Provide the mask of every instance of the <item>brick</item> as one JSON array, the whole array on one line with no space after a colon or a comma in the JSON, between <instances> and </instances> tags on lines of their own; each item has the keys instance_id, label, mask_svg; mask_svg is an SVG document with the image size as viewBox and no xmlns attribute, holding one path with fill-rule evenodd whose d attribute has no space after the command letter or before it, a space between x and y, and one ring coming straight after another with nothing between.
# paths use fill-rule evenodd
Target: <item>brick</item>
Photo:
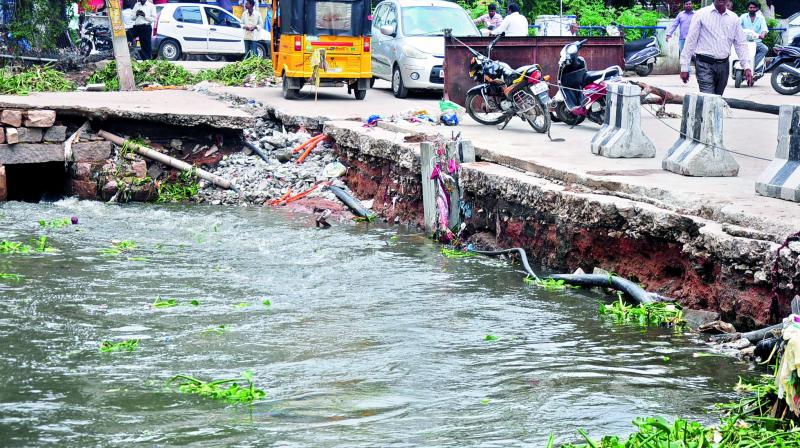
<instances>
[{"instance_id":1,"label":"brick","mask_svg":"<svg viewBox=\"0 0 800 448\"><path fill-rule=\"evenodd\" d=\"M64 161L64 152L63 145L59 144L36 144L20 143L15 145L0 144L0 165L22 164Z\"/></svg>"},{"instance_id":2,"label":"brick","mask_svg":"<svg viewBox=\"0 0 800 448\"><path fill-rule=\"evenodd\" d=\"M29 110L25 112L24 125L27 127L44 128L50 127L54 125L56 117L56 112L52 110Z\"/></svg>"},{"instance_id":3,"label":"brick","mask_svg":"<svg viewBox=\"0 0 800 448\"><path fill-rule=\"evenodd\" d=\"M74 179L70 181L70 186L71 194L80 198L81 199L97 199L97 183L94 181L90 181L74 180Z\"/></svg>"},{"instance_id":4,"label":"brick","mask_svg":"<svg viewBox=\"0 0 800 448\"><path fill-rule=\"evenodd\" d=\"M111 156L111 151L112 147L110 142L106 141L97 141L95 142L82 142L72 145L73 156L73 160L80 162L88 162L105 160Z\"/></svg>"},{"instance_id":5,"label":"brick","mask_svg":"<svg viewBox=\"0 0 800 448\"><path fill-rule=\"evenodd\" d=\"M44 142L64 142L67 138L66 134L67 130L66 126L52 126L45 131L44 136Z\"/></svg>"},{"instance_id":6,"label":"brick","mask_svg":"<svg viewBox=\"0 0 800 448\"><path fill-rule=\"evenodd\" d=\"M23 118L23 110L16 110L10 109L8 110L3 110L0 114L0 123L10 126L14 127L18 127L22 126Z\"/></svg>"},{"instance_id":7,"label":"brick","mask_svg":"<svg viewBox=\"0 0 800 448\"><path fill-rule=\"evenodd\" d=\"M5 131L6 138L6 142L9 144L15 144L19 142L19 138L17 129L15 128L6 128Z\"/></svg>"},{"instance_id":8,"label":"brick","mask_svg":"<svg viewBox=\"0 0 800 448\"><path fill-rule=\"evenodd\" d=\"M7 181L6 174L4 166L0 165L0 201L4 201L7 200Z\"/></svg>"},{"instance_id":9,"label":"brick","mask_svg":"<svg viewBox=\"0 0 800 448\"><path fill-rule=\"evenodd\" d=\"M139 160L132 163L131 169L136 177L141 179L147 176L147 163L143 160Z\"/></svg>"},{"instance_id":10,"label":"brick","mask_svg":"<svg viewBox=\"0 0 800 448\"><path fill-rule=\"evenodd\" d=\"M6 141L5 132L4 128L0 127L0 144L4 144Z\"/></svg>"},{"instance_id":11,"label":"brick","mask_svg":"<svg viewBox=\"0 0 800 448\"><path fill-rule=\"evenodd\" d=\"M22 127L17 129L18 133L19 143L38 143L42 141L43 134L43 130L38 128L30 128Z\"/></svg>"},{"instance_id":12,"label":"brick","mask_svg":"<svg viewBox=\"0 0 800 448\"><path fill-rule=\"evenodd\" d=\"M72 177L76 180L81 180L85 181L90 179L92 166L91 162L79 162L74 164L73 173Z\"/></svg>"}]
</instances>

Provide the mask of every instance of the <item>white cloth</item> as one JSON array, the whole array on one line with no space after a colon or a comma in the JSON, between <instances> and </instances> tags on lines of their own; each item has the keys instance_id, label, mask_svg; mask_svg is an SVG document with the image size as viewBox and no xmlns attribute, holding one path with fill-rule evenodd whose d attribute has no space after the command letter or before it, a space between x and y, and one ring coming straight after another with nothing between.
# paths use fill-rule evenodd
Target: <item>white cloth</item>
<instances>
[{"instance_id":1,"label":"white cloth","mask_svg":"<svg viewBox=\"0 0 800 448\"><path fill-rule=\"evenodd\" d=\"M259 31L262 27L262 20L260 12L258 8L254 6L252 14L249 14L246 8L243 11L241 18L241 26L244 31L244 40L258 40ZM245 27L255 27L254 31L248 31Z\"/></svg>"},{"instance_id":2,"label":"white cloth","mask_svg":"<svg viewBox=\"0 0 800 448\"><path fill-rule=\"evenodd\" d=\"M503 20L500 26L491 31L491 35L498 35L504 32L506 36L528 36L528 22L525 17L517 12L515 12L506 16Z\"/></svg>"},{"instance_id":3,"label":"white cloth","mask_svg":"<svg viewBox=\"0 0 800 448\"><path fill-rule=\"evenodd\" d=\"M121 11L122 21L123 19L124 28L127 30L132 28L134 24L134 20L133 11L130 7Z\"/></svg>"},{"instance_id":4,"label":"white cloth","mask_svg":"<svg viewBox=\"0 0 800 448\"><path fill-rule=\"evenodd\" d=\"M132 9L132 13L134 18L134 25L146 25L150 24L155 21L156 15L157 15L155 6L151 1L147 1L143 4L137 1ZM138 15L137 14L138 11L144 11L144 16Z\"/></svg>"}]
</instances>

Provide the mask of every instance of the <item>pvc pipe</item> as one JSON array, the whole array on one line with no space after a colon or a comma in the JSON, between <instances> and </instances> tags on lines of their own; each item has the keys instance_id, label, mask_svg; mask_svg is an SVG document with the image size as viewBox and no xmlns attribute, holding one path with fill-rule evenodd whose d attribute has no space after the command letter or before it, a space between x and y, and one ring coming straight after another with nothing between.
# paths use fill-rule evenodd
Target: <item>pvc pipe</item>
<instances>
[{"instance_id":1,"label":"pvc pipe","mask_svg":"<svg viewBox=\"0 0 800 448\"><path fill-rule=\"evenodd\" d=\"M360 202L345 191L339 187L335 186L330 186L329 189L336 195L338 199L342 202L355 214L360 217L367 218L373 215L372 213L365 208Z\"/></svg>"}]
</instances>

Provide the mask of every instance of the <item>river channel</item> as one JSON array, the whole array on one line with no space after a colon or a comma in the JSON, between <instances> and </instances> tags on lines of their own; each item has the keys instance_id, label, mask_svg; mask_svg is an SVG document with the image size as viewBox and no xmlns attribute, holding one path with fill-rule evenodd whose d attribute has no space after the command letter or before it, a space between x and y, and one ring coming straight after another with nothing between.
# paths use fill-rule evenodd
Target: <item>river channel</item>
<instances>
[{"instance_id":1,"label":"river channel","mask_svg":"<svg viewBox=\"0 0 800 448\"><path fill-rule=\"evenodd\" d=\"M577 427L596 435L631 433L635 416L659 415L713 421L709 406L732 397L732 387L747 367L728 358L693 356L704 349L689 336L664 329L620 326L598 317L598 301L611 299L590 291L549 292L523 283L521 274L504 261L484 258L447 259L417 230L372 224L338 225L326 230L315 229L311 218L268 209L104 204L96 202L65 200L53 203L30 204L13 202L0 204L0 240L26 241L44 234L57 253L0 255L0 272L21 274L22 280L0 280L0 446L190 446L389 447L544 446L551 432L561 441L578 441ZM234 377L249 369L267 397L249 407L179 393L165 382L175 374L189 374L202 379ZM141 339L135 352L99 353L101 340ZM117 256L100 254L114 240L135 241L135 249ZM80 224L42 230L37 220L77 216ZM177 299L175 308L150 307L157 296Z\"/></svg>"}]
</instances>

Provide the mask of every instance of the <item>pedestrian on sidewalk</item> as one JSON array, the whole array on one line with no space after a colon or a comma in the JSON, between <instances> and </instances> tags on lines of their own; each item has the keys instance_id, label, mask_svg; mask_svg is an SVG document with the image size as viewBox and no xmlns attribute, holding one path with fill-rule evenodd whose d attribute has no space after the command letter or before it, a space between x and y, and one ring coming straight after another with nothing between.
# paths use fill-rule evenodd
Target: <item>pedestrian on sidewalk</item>
<instances>
[{"instance_id":1,"label":"pedestrian on sidewalk","mask_svg":"<svg viewBox=\"0 0 800 448\"><path fill-rule=\"evenodd\" d=\"M244 10L241 16L241 25L244 31L244 35L245 57L258 56L258 44L257 46L259 32L262 25L262 18L259 10L254 8L255 4L254 0L246 0Z\"/></svg>"},{"instance_id":2,"label":"pedestrian on sidewalk","mask_svg":"<svg viewBox=\"0 0 800 448\"><path fill-rule=\"evenodd\" d=\"M726 8L727 4L726 0L714 0L712 5L698 10L692 21L687 35L683 52L680 57L681 69L680 77L684 83L688 82L690 61L695 55L697 80L701 92L722 95L728 82L730 49L734 47L744 70L748 84L752 86L752 75L745 35L740 25L739 17L734 13Z\"/></svg>"},{"instance_id":3,"label":"pedestrian on sidewalk","mask_svg":"<svg viewBox=\"0 0 800 448\"><path fill-rule=\"evenodd\" d=\"M140 43L142 59L147 60L152 59L152 24L156 18L156 9L153 3L149 0L139 0L132 9L134 18L134 25L132 29L134 36L138 37Z\"/></svg>"},{"instance_id":4,"label":"pedestrian on sidewalk","mask_svg":"<svg viewBox=\"0 0 800 448\"><path fill-rule=\"evenodd\" d=\"M748 2L748 13L744 13L740 17L741 26L745 31L748 40L755 42L757 47L754 63L754 66L757 67L759 63L766 55L768 51L768 47L761 41L766 37L768 30L766 20L760 10L760 4L756 1L752 0Z\"/></svg>"},{"instance_id":5,"label":"pedestrian on sidewalk","mask_svg":"<svg viewBox=\"0 0 800 448\"><path fill-rule=\"evenodd\" d=\"M683 3L684 10L679 13L671 23L666 36L666 40L669 41L674 33L679 29L679 54L683 51L687 34L689 30L691 22L694 17L695 13L693 9L693 4L691 0L688 0Z\"/></svg>"},{"instance_id":6,"label":"pedestrian on sidewalk","mask_svg":"<svg viewBox=\"0 0 800 448\"><path fill-rule=\"evenodd\" d=\"M127 39L130 44L134 43L136 38L133 32L134 20L133 5L134 7L135 1L133 0L123 0L123 8L121 12L121 15L125 30Z\"/></svg>"},{"instance_id":7,"label":"pedestrian on sidewalk","mask_svg":"<svg viewBox=\"0 0 800 448\"><path fill-rule=\"evenodd\" d=\"M498 35L504 32L506 36L528 36L528 22L526 17L519 13L520 9L516 3L510 3L507 8L507 14L498 27L490 31L490 35Z\"/></svg>"}]
</instances>

